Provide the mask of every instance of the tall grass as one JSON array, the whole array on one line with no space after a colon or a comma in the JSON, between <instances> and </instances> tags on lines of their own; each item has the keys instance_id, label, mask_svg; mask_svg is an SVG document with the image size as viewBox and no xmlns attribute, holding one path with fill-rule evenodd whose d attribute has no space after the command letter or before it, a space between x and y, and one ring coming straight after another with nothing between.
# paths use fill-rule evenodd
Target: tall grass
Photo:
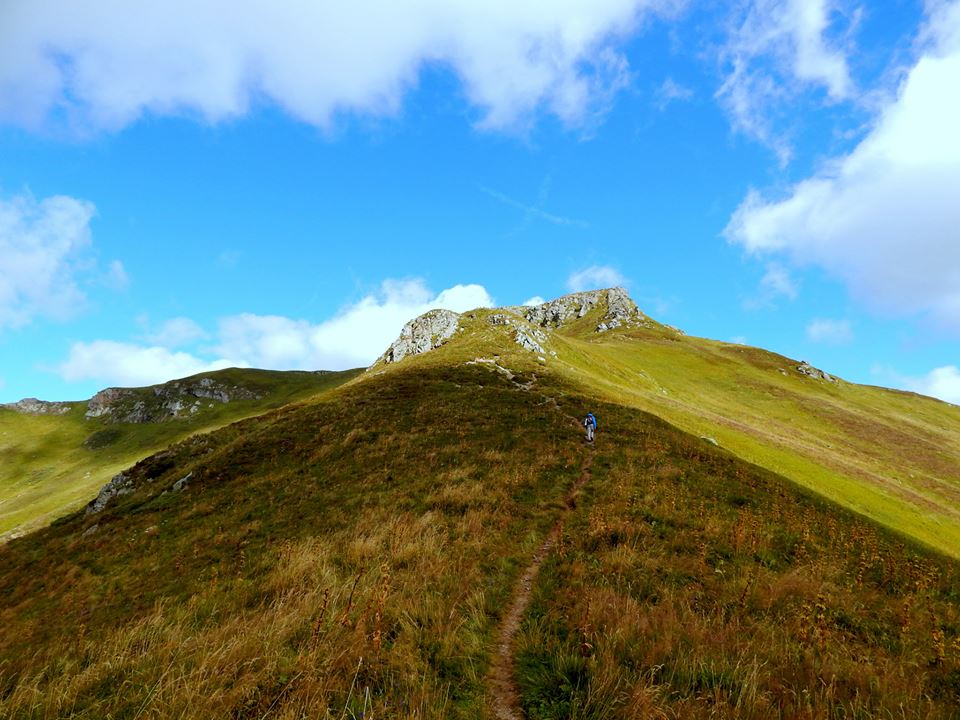
<instances>
[{"instance_id":1,"label":"tall grass","mask_svg":"<svg viewBox=\"0 0 960 720\"><path fill-rule=\"evenodd\" d=\"M742 463L705 442L623 409L604 407L605 432L579 512L567 526L562 549L546 566L521 633L521 687L528 718L551 718L956 718L960 712L960 578L956 563L926 551L838 507L802 493L786 480Z\"/></svg>"}]
</instances>

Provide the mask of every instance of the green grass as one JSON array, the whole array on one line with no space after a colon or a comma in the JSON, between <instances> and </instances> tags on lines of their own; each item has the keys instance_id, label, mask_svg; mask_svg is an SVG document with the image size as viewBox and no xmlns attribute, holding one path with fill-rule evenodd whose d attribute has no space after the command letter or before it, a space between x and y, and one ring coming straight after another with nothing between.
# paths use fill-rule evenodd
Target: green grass
<instances>
[{"instance_id":1,"label":"green grass","mask_svg":"<svg viewBox=\"0 0 960 720\"><path fill-rule=\"evenodd\" d=\"M794 370L798 362L757 349L676 335L655 329L599 335L560 336L554 340L561 353L557 370L584 393L654 413L690 433L713 438L743 459L771 470L864 515L955 556L960 554L960 407L916 395L844 382L833 384L804 377Z\"/></svg>"},{"instance_id":2,"label":"green grass","mask_svg":"<svg viewBox=\"0 0 960 720\"><path fill-rule=\"evenodd\" d=\"M101 419L85 419L86 403L77 403L68 414L31 416L0 408L0 538L41 526L89 501L112 476L143 458L193 433L210 431L236 420L263 412L335 387L357 376L358 370L326 374L230 369L197 376L214 378L225 384L242 386L262 396L261 400L242 400L224 404L209 400L194 416L159 423L137 424L110 424ZM141 393L148 401L154 396L152 390L144 389Z\"/></svg>"}]
</instances>

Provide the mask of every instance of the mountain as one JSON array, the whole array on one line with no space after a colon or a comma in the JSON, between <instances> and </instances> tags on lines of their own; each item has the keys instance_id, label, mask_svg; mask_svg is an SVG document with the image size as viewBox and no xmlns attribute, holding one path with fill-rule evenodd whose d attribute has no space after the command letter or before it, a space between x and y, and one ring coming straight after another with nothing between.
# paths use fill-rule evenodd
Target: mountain
<instances>
[{"instance_id":1,"label":"mountain","mask_svg":"<svg viewBox=\"0 0 960 720\"><path fill-rule=\"evenodd\" d=\"M170 445L124 470L101 500L0 548L0 716L252 718L261 717L647 718L956 717L960 704L960 575L954 537L960 417L955 407L913 395L854 385L805 364L756 349L689 337L644 315L622 289L571 295L533 308L433 312L411 321L377 363L360 376L329 391ZM600 419L596 444L585 445L580 420L589 409Z\"/></svg>"},{"instance_id":2,"label":"mountain","mask_svg":"<svg viewBox=\"0 0 960 720\"><path fill-rule=\"evenodd\" d=\"M108 388L83 402L47 402L31 398L0 406L0 541L22 534L86 503L117 472L193 433L209 431L222 425L330 389L353 378L359 371L339 372L280 372L234 368L199 375L145 388Z\"/></svg>"}]
</instances>

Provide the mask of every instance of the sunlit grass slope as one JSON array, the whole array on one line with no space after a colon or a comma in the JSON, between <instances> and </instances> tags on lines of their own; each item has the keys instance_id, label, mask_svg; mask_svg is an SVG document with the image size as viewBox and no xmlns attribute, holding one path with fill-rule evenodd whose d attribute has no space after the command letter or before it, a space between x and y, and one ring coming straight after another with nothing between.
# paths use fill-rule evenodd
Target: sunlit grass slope
<instances>
[{"instance_id":1,"label":"sunlit grass slope","mask_svg":"<svg viewBox=\"0 0 960 720\"><path fill-rule=\"evenodd\" d=\"M594 317L590 321L555 334L553 347L560 353L555 369L584 392L620 404L650 411L694 435L710 437L740 457L778 473L837 502L952 555L960 555L960 407L915 394L850 383L814 379L797 372L798 362L757 348L688 337L661 325L596 334Z\"/></svg>"},{"instance_id":2,"label":"sunlit grass slope","mask_svg":"<svg viewBox=\"0 0 960 720\"><path fill-rule=\"evenodd\" d=\"M88 502L113 475L143 458L193 433L210 430L228 423L337 386L356 376L358 371L322 374L306 372L279 372L243 369L229 369L199 375L195 378L209 377L227 385L238 385L261 396L261 400L237 400L227 404L205 401L195 415L165 422L141 424L109 423L100 418L85 419L86 403L78 403L65 415L28 415L0 407L0 537L48 523L57 517ZM148 401L153 395L152 389L144 388L141 395Z\"/></svg>"},{"instance_id":3,"label":"sunlit grass slope","mask_svg":"<svg viewBox=\"0 0 960 720\"><path fill-rule=\"evenodd\" d=\"M487 674L499 620L519 574L554 522L588 452L573 418L591 408L603 419L592 476L541 579L521 636L519 681L529 717L775 717L950 718L960 700L960 603L957 564L638 409L581 394L576 383L514 345L508 333L475 314L458 338L436 351L370 373L325 395L189 439L140 463L131 471L141 488L94 517L77 513L0 549L0 717L339 718L491 718ZM193 473L184 491L170 492L173 482Z\"/></svg>"}]
</instances>

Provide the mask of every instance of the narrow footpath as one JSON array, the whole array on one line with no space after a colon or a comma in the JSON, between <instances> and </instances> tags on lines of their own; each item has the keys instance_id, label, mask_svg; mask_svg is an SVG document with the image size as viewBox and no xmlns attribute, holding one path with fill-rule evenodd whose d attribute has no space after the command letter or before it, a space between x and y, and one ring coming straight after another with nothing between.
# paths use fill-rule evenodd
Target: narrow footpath
<instances>
[{"instance_id":1,"label":"narrow footpath","mask_svg":"<svg viewBox=\"0 0 960 720\"><path fill-rule=\"evenodd\" d=\"M555 522L551 530L519 578L497 634L497 644L489 679L494 715L499 720L522 720L523 716L520 706L518 690L515 681L514 641L523 616L531 600L532 589L543 563L556 544L563 530L564 522L576 505L576 495L590 479L595 450L591 444L581 466L579 478L568 491L565 497L565 507Z\"/></svg>"}]
</instances>

